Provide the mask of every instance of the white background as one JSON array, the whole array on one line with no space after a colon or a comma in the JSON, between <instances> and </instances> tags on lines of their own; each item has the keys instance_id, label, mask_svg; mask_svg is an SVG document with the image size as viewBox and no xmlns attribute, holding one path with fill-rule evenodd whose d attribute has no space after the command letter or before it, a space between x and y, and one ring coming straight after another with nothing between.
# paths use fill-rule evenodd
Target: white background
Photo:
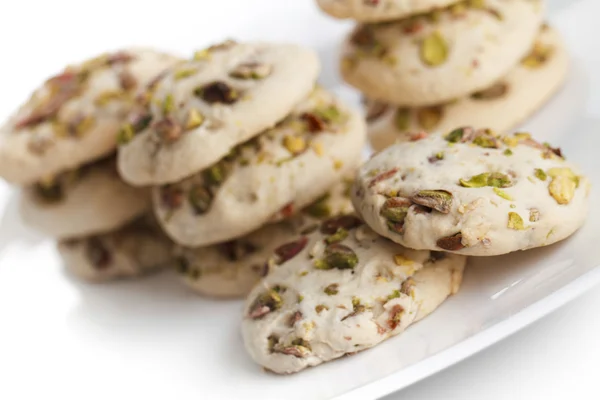
<instances>
[{"instance_id":1,"label":"white background","mask_svg":"<svg viewBox=\"0 0 600 400\"><path fill-rule=\"evenodd\" d=\"M600 311L600 287L512 337L453 367L407 389L400 394L389 396L386 400L485 399L573 399L577 400L600 399ZM90 55L107 47L117 47L130 43L121 43L114 31L127 31L129 40L142 44L145 31L164 29L159 21L145 21L144 10L148 7L165 9L165 19L177 18L182 14L196 14L197 23L201 24L204 17L202 7L210 8L211 0L188 1L189 6L175 10L169 9L171 2L137 2L140 16L132 21L131 15L121 15L118 1L101 1L93 2L60 0L16 1L1 0L0 5L0 117L14 107L14 102L22 100L35 85L48 74L61 68L64 60L75 60ZM43 371L35 367L35 355L25 354L28 360L25 364L15 360L3 360L0 353L0 394L3 384L17 371L24 385L35 385ZM194 35L194 26L189 24L174 32L164 32L165 41L156 45L168 48L176 35ZM4 87L11 87L11 93L19 93L20 99L8 98L1 94ZM25 308L15 301L15 313L22 309L35 314L34 301ZM45 332L41 328L39 332L23 332L23 337L32 341ZM18 326L5 326L0 315L0 340L4 340L2 330L18 330ZM25 398L17 392L1 395L0 400L8 400ZM556 0L549 3L556 9L574 1ZM56 367L60 367L60 349L56 349ZM28 314L21 318L40 318L43 322L44 316ZM98 376L98 385L112 384ZM37 294L23 287L24 296ZM213 39L198 38L198 43L203 44ZM94 361L82 358L82 368L86 367L85 363ZM176 399L177 388L173 387L172 398ZM222 15L223 24L227 24L227 15ZM600 45L590 51L600 52ZM85 400L86 394L82 393L80 398Z\"/></svg>"}]
</instances>

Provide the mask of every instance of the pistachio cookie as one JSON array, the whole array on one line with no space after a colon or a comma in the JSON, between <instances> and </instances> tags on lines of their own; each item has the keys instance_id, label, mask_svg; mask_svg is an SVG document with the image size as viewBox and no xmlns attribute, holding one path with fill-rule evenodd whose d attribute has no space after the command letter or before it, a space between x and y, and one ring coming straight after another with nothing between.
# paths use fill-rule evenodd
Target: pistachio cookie
<instances>
[{"instance_id":1,"label":"pistachio cookie","mask_svg":"<svg viewBox=\"0 0 600 400\"><path fill-rule=\"evenodd\" d=\"M54 176L50 176L22 189L20 201L20 216L26 224L48 235L59 238L70 238L106 232L116 229L149 210L151 206L151 197L148 189L134 188L124 183L117 173L115 156Z\"/></svg>"},{"instance_id":2,"label":"pistachio cookie","mask_svg":"<svg viewBox=\"0 0 600 400\"><path fill-rule=\"evenodd\" d=\"M508 73L531 48L534 42L543 18L543 3L539 0L493 0L477 1L469 0L426 14L391 23L358 26L348 38L342 60L341 73L346 81L363 92L367 97L401 106L426 106L450 101L488 87Z\"/></svg>"},{"instance_id":3,"label":"pistachio cookie","mask_svg":"<svg viewBox=\"0 0 600 400\"><path fill-rule=\"evenodd\" d=\"M144 49L130 49L100 56L76 66L67 67L63 72L47 80L15 114L0 129L0 176L15 184L30 184L48 175L54 175L110 154L116 147L116 135L129 112L133 109L135 95L138 89L145 86L159 73L176 62L176 58L166 54Z\"/></svg>"},{"instance_id":4,"label":"pistachio cookie","mask_svg":"<svg viewBox=\"0 0 600 400\"><path fill-rule=\"evenodd\" d=\"M411 250L394 243L378 235L354 216L348 215L338 219L341 223L337 225L328 220L316 232L299 238L293 244L294 251L281 258L277 253L272 260L278 265L252 290L246 301L242 331L245 347L255 362L276 373L291 373L372 347L393 336L400 334L410 325L431 313L449 296L459 290L466 258L445 253ZM346 218L354 218L356 223L351 225L347 223Z\"/></svg>"},{"instance_id":5,"label":"pistachio cookie","mask_svg":"<svg viewBox=\"0 0 600 400\"><path fill-rule=\"evenodd\" d=\"M508 75L488 88L452 102L433 106L414 108L400 108L370 100L367 105L368 112L369 139L373 148L378 151L396 142L409 141L416 131L447 132L455 127L470 124L474 126L488 126L495 131L504 132L511 130L541 107L562 85L566 77L569 61L567 52L558 32L544 25L532 50Z\"/></svg>"},{"instance_id":6,"label":"pistachio cookie","mask_svg":"<svg viewBox=\"0 0 600 400\"><path fill-rule=\"evenodd\" d=\"M360 155L365 139L365 124L360 114L348 108L323 89L318 88L294 109L292 113L275 127L238 146L224 159L195 175L179 183L153 188L153 200L155 212L162 226L175 242L190 247L206 246L240 237L270 222L292 214L316 200L360 163Z\"/></svg>"},{"instance_id":7,"label":"pistachio cookie","mask_svg":"<svg viewBox=\"0 0 600 400\"><path fill-rule=\"evenodd\" d=\"M352 195L354 206L369 225L380 234L410 248L448 251L466 255L489 256L548 245L566 238L576 231L584 222L587 215L590 182L575 166L564 159L560 150L538 142L525 132L507 136L499 136L488 130L475 130L471 128L458 128L445 136L434 134L416 141L396 144L382 151L360 168Z\"/></svg>"},{"instance_id":8,"label":"pistachio cookie","mask_svg":"<svg viewBox=\"0 0 600 400\"><path fill-rule=\"evenodd\" d=\"M172 261L172 242L163 234L158 225L151 216L144 216L115 231L98 235L62 240L58 243L58 249L66 269L75 276L88 281L99 282L120 278L129 278L149 273L159 268L168 266Z\"/></svg>"},{"instance_id":9,"label":"pistachio cookie","mask_svg":"<svg viewBox=\"0 0 600 400\"><path fill-rule=\"evenodd\" d=\"M459 0L317 0L317 3L322 10L334 17L342 19L352 19L361 22L377 22L395 20L422 13L429 12L435 9L448 6L459 2Z\"/></svg>"},{"instance_id":10,"label":"pistachio cookie","mask_svg":"<svg viewBox=\"0 0 600 400\"><path fill-rule=\"evenodd\" d=\"M294 45L255 43L237 43L230 41L196 53L193 59L185 62L172 69L151 89L149 106L143 115L132 117L136 121L145 121L126 126L121 138L125 144L119 149L119 170L124 179L134 185L152 185L176 182L214 164L229 153L235 146L250 139L284 118L313 88L320 69L318 58L313 51Z\"/></svg>"},{"instance_id":11,"label":"pistachio cookie","mask_svg":"<svg viewBox=\"0 0 600 400\"><path fill-rule=\"evenodd\" d=\"M337 184L331 191L297 214L281 222L267 225L241 238L207 247L193 248L182 248L177 251L179 258L179 270L186 284L200 294L218 297L245 297L260 278L266 276L272 266L267 261L272 254L277 254L281 257L290 256L301 243L290 245L300 234L316 229L320 220L351 212L353 208L349 197L352 180L347 180Z\"/></svg>"}]
</instances>

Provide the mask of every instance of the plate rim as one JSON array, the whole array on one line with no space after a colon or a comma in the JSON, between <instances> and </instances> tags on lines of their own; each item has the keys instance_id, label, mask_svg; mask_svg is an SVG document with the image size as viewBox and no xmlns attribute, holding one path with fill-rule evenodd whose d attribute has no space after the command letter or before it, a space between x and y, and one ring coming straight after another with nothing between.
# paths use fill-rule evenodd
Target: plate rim
<instances>
[{"instance_id":1,"label":"plate rim","mask_svg":"<svg viewBox=\"0 0 600 400\"><path fill-rule=\"evenodd\" d=\"M480 352L509 337L586 293L595 287L600 285L600 264L597 264L587 272L543 298L527 306L510 317L492 325L448 348L421 361L394 372L378 380L374 381L332 398L331 400L376 400L404 389L416 383L442 371Z\"/></svg>"}]
</instances>

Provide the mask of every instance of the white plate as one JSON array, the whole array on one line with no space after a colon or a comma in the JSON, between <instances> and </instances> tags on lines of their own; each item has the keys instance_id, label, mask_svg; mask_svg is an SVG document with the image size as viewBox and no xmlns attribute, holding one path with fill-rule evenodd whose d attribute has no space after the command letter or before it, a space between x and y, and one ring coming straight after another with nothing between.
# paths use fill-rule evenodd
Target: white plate
<instances>
[{"instance_id":1,"label":"white plate","mask_svg":"<svg viewBox=\"0 0 600 400\"><path fill-rule=\"evenodd\" d=\"M199 298L183 289L169 272L138 281L95 286L74 282L63 275L52 243L21 227L16 214L16 197L5 184L0 187L0 398L43 398L58 395L64 399L128 398L227 399L247 398L274 399L373 399L402 388L472 354L514 332L574 298L600 280L600 246L596 243L600 225L600 213L594 207L586 226L571 239L548 248L490 259L471 259L462 291L427 319L376 348L286 378L264 373L245 355L238 330L241 302L218 302ZM0 113L3 118L12 109L15 98L24 98L34 83L67 61L90 55L107 47L146 41L190 54L192 49L227 36L295 41L318 48L325 64L321 83L356 101L357 95L340 84L335 72L335 49L350 24L336 22L319 14L310 0L284 2L276 0L190 2L174 0L141 6L136 2L105 0L92 19L73 19L71 15L52 11L72 9L77 2L62 0L40 4L24 1L12 3L16 15L28 15L6 21L0 28L0 37L7 38L25 22L34 24L43 37L29 35L15 42L6 41L5 56L18 57L24 62L4 65L7 73L0 78ZM597 20L600 4L593 0L574 3L552 19L565 35L573 56L573 66L568 83L557 97L525 126L539 138L561 145L568 157L581 163L594 182L593 204L599 205L598 189L600 185L600 81L596 73L600 68ZM73 37L71 29L86 30L85 40ZM26 12L35 5L38 9L35 15Z\"/></svg>"}]
</instances>

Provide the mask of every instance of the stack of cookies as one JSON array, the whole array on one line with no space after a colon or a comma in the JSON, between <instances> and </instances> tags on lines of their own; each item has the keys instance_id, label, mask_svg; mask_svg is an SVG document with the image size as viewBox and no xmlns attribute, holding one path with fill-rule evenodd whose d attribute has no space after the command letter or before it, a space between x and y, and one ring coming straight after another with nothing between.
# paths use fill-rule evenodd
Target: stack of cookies
<instances>
[{"instance_id":1,"label":"stack of cookies","mask_svg":"<svg viewBox=\"0 0 600 400\"><path fill-rule=\"evenodd\" d=\"M76 66L69 66L61 73L47 80L9 119L0 129L0 176L12 183L21 186L20 207L22 218L28 225L59 240L59 248L68 269L80 277L91 280L104 280L119 276L132 276L159 266L170 259L170 244L150 215L150 197L148 191L130 186L118 177L116 166L117 133L136 103L136 93L151 82L155 76L178 61L175 57L146 49L130 49L96 57Z\"/></svg>"},{"instance_id":2,"label":"stack of cookies","mask_svg":"<svg viewBox=\"0 0 600 400\"><path fill-rule=\"evenodd\" d=\"M143 106L133 114L121 133L118 160L119 171L124 180L135 187L151 187L154 213L163 229L178 246L179 269L187 283L200 293L220 297L244 296L257 281L269 271L265 261L272 251L308 227L308 217L318 219L346 211L349 206L343 179L353 174L361 161L360 155L366 139L365 125L360 113L350 109L315 83L321 66L315 52L295 45L259 43L239 43L228 41L198 52L191 58L166 71L147 92Z\"/></svg>"},{"instance_id":3,"label":"stack of cookies","mask_svg":"<svg viewBox=\"0 0 600 400\"><path fill-rule=\"evenodd\" d=\"M349 36L345 43L341 63L341 72L344 79L364 94L367 111L370 142L375 150L380 150L397 141L409 140L412 131L447 132L458 126L485 126L500 132L510 131L542 106L561 85L565 78L568 66L568 57L559 34L542 22L544 5L542 0L438 0L416 1L394 0L365 1L351 0L316 0L324 11L337 18L352 18L360 23Z\"/></svg>"}]
</instances>

